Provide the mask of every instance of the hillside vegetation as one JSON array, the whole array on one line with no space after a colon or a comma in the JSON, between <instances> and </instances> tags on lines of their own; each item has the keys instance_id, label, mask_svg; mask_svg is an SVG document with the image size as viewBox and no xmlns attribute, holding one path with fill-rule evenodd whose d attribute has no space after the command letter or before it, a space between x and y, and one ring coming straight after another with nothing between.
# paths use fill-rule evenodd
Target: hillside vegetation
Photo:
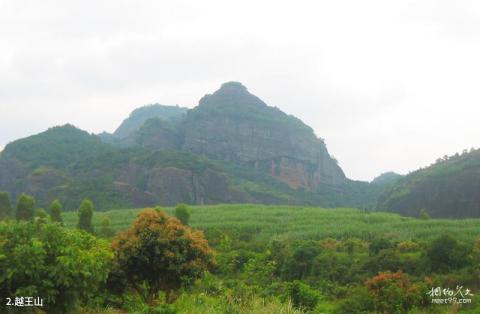
<instances>
[{"instance_id":1,"label":"hillside vegetation","mask_svg":"<svg viewBox=\"0 0 480 314\"><path fill-rule=\"evenodd\" d=\"M480 150L473 150L468 152L438 159L436 163L426 168L418 170L396 181L384 191L379 198L377 210L394 212L409 216L419 216L422 209L432 217L449 217L453 218L480 217Z\"/></svg>"},{"instance_id":2,"label":"hillside vegetation","mask_svg":"<svg viewBox=\"0 0 480 314\"><path fill-rule=\"evenodd\" d=\"M188 288L182 289L179 296L171 303L161 296L156 304L145 304L133 291L120 289L123 294L103 301L115 308L121 308L129 312L151 313L151 306L157 306L156 310L173 313L330 313L478 313L478 299L475 293L480 287L478 281L480 254L480 219L457 220L408 218L389 213L372 213L346 208L329 209L310 207L270 206L239 204L188 207L189 217L186 222L193 228L203 230L210 246L216 251L216 267ZM97 234L104 234L105 221L110 221L109 227L118 232L130 228L137 217L153 211L132 209L96 212L94 216L94 229ZM474 292L472 304L432 304L428 291L435 287L454 289L457 284ZM64 213L64 220L68 228L76 228L77 213ZM168 207L167 212L173 215L178 210ZM109 294L115 294L118 289L110 288ZM120 238L127 236L124 231ZM134 242L136 237L129 236Z\"/></svg>"}]
</instances>

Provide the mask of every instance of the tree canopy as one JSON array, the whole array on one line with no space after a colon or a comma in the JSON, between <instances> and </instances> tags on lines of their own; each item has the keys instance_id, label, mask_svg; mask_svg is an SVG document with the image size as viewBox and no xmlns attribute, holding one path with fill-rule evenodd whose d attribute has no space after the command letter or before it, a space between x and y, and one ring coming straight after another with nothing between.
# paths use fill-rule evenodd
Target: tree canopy
<instances>
[{"instance_id":1,"label":"tree canopy","mask_svg":"<svg viewBox=\"0 0 480 314\"><path fill-rule=\"evenodd\" d=\"M137 291L147 303L151 303L157 298L160 291L166 292L166 303L173 302L178 291L182 286L189 286L208 269L214 266L214 254L202 232L181 224L179 220L158 209L144 209L138 216L129 229L118 234L113 242L117 264L124 274L129 285Z\"/></svg>"},{"instance_id":2,"label":"tree canopy","mask_svg":"<svg viewBox=\"0 0 480 314\"><path fill-rule=\"evenodd\" d=\"M32 220L34 216L35 202L34 198L24 193L23 193L19 196L16 209L16 219L19 220Z\"/></svg>"},{"instance_id":3,"label":"tree canopy","mask_svg":"<svg viewBox=\"0 0 480 314\"><path fill-rule=\"evenodd\" d=\"M94 230L92 220L93 215L94 207L93 203L88 199L84 199L81 204L78 210L78 216L79 218L77 226L80 229L93 234Z\"/></svg>"},{"instance_id":4,"label":"tree canopy","mask_svg":"<svg viewBox=\"0 0 480 314\"><path fill-rule=\"evenodd\" d=\"M9 195L7 192L0 192L0 220L10 216L12 210Z\"/></svg>"}]
</instances>

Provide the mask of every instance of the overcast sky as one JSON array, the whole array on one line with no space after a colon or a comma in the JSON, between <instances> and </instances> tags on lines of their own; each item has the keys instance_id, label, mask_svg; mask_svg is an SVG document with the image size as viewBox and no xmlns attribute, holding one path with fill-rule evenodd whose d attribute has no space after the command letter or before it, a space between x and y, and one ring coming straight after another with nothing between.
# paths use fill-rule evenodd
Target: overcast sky
<instances>
[{"instance_id":1,"label":"overcast sky","mask_svg":"<svg viewBox=\"0 0 480 314\"><path fill-rule=\"evenodd\" d=\"M172 104L193 107L204 94L213 92L225 81L238 80L264 101L300 118L314 129L318 137L325 138L330 153L337 158L349 178L368 180L387 170L405 173L430 164L438 157L480 145L480 1L385 1L245 1L120 1L47 1L0 0L0 149L10 141L43 131L51 126L71 123L90 132L113 131L134 108L151 103Z\"/></svg>"}]
</instances>

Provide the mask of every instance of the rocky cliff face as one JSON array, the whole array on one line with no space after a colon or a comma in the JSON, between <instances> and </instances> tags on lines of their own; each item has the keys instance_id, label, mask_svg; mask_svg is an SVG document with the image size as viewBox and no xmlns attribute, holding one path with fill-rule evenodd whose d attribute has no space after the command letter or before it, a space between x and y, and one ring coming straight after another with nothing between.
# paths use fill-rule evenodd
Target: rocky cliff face
<instances>
[{"instance_id":1,"label":"rocky cliff face","mask_svg":"<svg viewBox=\"0 0 480 314\"><path fill-rule=\"evenodd\" d=\"M257 97L249 93L245 87L238 82L226 83L214 94L203 97L198 106L187 113L184 131L184 139L182 149L194 154L206 156L210 158L248 165L271 175L286 183L292 188L302 187L308 189L313 190L322 184L334 185L342 185L346 179L342 170L330 156L322 140L316 137L313 130L294 117L287 115L278 109L267 105Z\"/></svg>"}]
</instances>

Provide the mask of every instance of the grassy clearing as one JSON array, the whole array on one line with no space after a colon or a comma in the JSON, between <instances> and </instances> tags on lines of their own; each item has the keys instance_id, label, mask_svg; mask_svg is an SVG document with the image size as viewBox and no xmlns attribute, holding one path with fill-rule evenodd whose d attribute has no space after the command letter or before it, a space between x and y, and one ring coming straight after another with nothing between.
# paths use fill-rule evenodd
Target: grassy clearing
<instances>
[{"instance_id":1,"label":"grassy clearing","mask_svg":"<svg viewBox=\"0 0 480 314\"><path fill-rule=\"evenodd\" d=\"M403 217L395 214L379 212L364 213L356 209L346 208L335 208L329 209L313 207L273 206L260 205L241 204L237 205L190 206L191 215L191 225L196 228L207 230L249 230L257 240L282 239L319 239L327 237L341 238L348 237L355 237L367 239L377 236L384 236L400 240L412 239L423 240L429 240L440 235L448 234L462 241L472 241L480 237L480 219L438 219L422 220L414 218ZM130 209L126 210L113 210L105 212L95 212L94 217L95 228L100 228L100 223L104 216L108 216L111 221L111 227L116 231L128 228L140 209ZM66 226L75 227L78 215L74 212L68 212L63 214ZM172 213L173 208L164 208L167 212Z\"/></svg>"}]
</instances>

